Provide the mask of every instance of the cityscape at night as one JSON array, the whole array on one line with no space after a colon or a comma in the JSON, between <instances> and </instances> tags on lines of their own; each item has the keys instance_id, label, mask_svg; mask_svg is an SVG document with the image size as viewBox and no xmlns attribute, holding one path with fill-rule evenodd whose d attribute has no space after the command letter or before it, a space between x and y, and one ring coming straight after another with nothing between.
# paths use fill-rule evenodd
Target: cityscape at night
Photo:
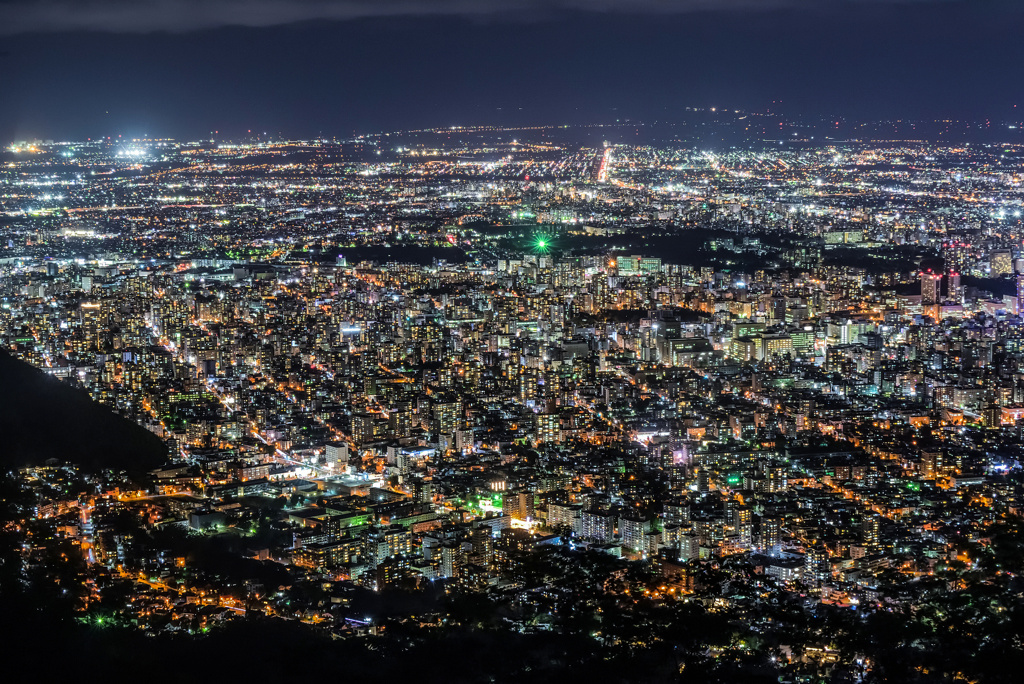
<instances>
[{"instance_id":1,"label":"cityscape at night","mask_svg":"<svg viewBox=\"0 0 1024 684\"><path fill-rule=\"evenodd\" d=\"M5 94L0 176L0 617L17 670L83 678L221 681L236 677L432 682L598 682L961 683L1018 682L1024 663L1024 115L1013 103L1024 69L1003 63L981 79L1001 79L1010 92L974 99L957 66L910 61L878 90L919 94L843 107L843 94L869 97L870 69L909 47L886 44L852 80L856 53L837 37L837 81L823 85L809 64L777 78L787 99L699 89L685 104L665 90L643 104L606 64L599 107L582 54L555 77L538 56L522 56L522 72L479 74L458 47L423 46L422 57L447 74L426 92L386 93L391 64L384 55L336 118L304 102L317 77L259 82L230 56L241 34L292 43L336 25L342 35L402 33L418 22L493 35L496 45L525 35L588 26L587 48L653 71L659 25L748 26L750 21L829 27L839 17L893 31L927 14L931 32L1024 20L1013 3L838 2L804 13L805 3L629 3L482 4L211 2L65 4L16 0L0 4L0 86ZM170 45L192 41L196 54L219 48L218 78L239 79L258 92L229 103L201 85L186 114L136 91L145 63L179 58ZM81 45L108 40L134 64L100 66L102 47L83 53L98 90L56 106ZM42 44L69 63L67 74L18 70ZM728 83L735 55L705 69L707 82ZM206 79L194 55L180 57L189 78ZM981 52L1009 50L997 28ZM537 94L508 96L536 72ZM629 39L598 40L618 20ZM543 100L561 82L562 104ZM126 74L121 96L108 82Z\"/></svg>"}]
</instances>

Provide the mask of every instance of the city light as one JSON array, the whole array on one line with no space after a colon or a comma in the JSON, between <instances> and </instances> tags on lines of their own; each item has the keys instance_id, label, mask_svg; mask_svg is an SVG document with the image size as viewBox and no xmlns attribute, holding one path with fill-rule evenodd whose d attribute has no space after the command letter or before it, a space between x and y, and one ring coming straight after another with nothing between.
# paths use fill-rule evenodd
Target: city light
<instances>
[{"instance_id":1,"label":"city light","mask_svg":"<svg viewBox=\"0 0 1024 684\"><path fill-rule=\"evenodd\" d=\"M0 179L0 366L7 444L16 454L3 513L18 589L50 606L55 586L75 624L115 640L130 632L188 647L228 630L286 623L298 633L385 654L374 667L424 644L510 642L559 633L601 668L626 651L632 660L724 680L735 678L725 663L751 663L774 679L871 681L890 652L872 640L878 619L914 634L957 633L967 644L956 666L965 672L1021 606L1016 584L1024 426L1024 236L1019 225L1024 155L1015 145L971 146L868 136L774 146L774 117L751 141L715 147L703 126L662 139L646 127L464 127L367 134L352 139L175 141L27 142L7 151ZM718 109L715 124L743 136L764 114ZM935 679L985 681L940 669Z\"/></svg>"}]
</instances>

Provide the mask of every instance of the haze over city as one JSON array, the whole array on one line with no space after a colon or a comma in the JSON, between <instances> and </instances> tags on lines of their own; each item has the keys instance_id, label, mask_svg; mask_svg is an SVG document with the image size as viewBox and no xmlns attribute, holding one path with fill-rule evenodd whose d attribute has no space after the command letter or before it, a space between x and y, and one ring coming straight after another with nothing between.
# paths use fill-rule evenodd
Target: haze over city
<instances>
[{"instance_id":1,"label":"haze over city","mask_svg":"<svg viewBox=\"0 0 1024 684\"><path fill-rule=\"evenodd\" d=\"M0 3L0 84L6 105L0 115L0 141L36 138L74 139L112 135L194 138L216 130L233 137L254 130L298 138L450 125L606 123L618 118L671 121L679 109L690 106L772 111L796 118L1016 120L1021 66L1014 47L1021 18L1020 3L943 1L801 2L471 2L116 2L64 3L21 1Z\"/></svg>"}]
</instances>

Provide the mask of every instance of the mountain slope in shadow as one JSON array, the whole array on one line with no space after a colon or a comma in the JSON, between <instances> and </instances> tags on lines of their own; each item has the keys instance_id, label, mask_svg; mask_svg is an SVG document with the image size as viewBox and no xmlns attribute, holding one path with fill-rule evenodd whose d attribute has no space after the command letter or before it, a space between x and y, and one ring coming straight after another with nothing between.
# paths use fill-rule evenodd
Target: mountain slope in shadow
<instances>
[{"instance_id":1,"label":"mountain slope in shadow","mask_svg":"<svg viewBox=\"0 0 1024 684\"><path fill-rule=\"evenodd\" d=\"M167 448L161 439L141 426L114 413L100 403L93 401L85 391L73 387L4 352L0 352L0 466L6 469L40 464L52 458L77 464L90 472L109 468L139 473L157 466L166 460Z\"/></svg>"}]
</instances>

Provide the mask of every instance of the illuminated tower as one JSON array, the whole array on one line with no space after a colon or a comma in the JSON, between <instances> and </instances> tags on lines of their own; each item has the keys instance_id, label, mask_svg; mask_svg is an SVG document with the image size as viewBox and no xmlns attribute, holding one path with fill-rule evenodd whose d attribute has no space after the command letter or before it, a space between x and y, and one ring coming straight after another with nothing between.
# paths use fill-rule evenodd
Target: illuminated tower
<instances>
[{"instance_id":1,"label":"illuminated tower","mask_svg":"<svg viewBox=\"0 0 1024 684\"><path fill-rule=\"evenodd\" d=\"M764 550L769 550L776 546L780 545L782 540L781 526L781 522L779 518L771 517L764 517L761 521L761 536L760 547Z\"/></svg>"},{"instance_id":2,"label":"illuminated tower","mask_svg":"<svg viewBox=\"0 0 1024 684\"><path fill-rule=\"evenodd\" d=\"M880 534L880 516L876 514L867 515L862 521L861 528L861 538L865 546L874 549L879 544Z\"/></svg>"},{"instance_id":3,"label":"illuminated tower","mask_svg":"<svg viewBox=\"0 0 1024 684\"><path fill-rule=\"evenodd\" d=\"M804 573L804 581L815 588L820 587L821 583L829 579L831 573L828 553L823 547L811 547L806 550Z\"/></svg>"},{"instance_id":4,"label":"illuminated tower","mask_svg":"<svg viewBox=\"0 0 1024 684\"><path fill-rule=\"evenodd\" d=\"M963 271L969 267L968 261L971 256L971 249L968 243L959 241L954 239L943 244L942 251L942 256L947 266L948 267L957 271Z\"/></svg>"},{"instance_id":5,"label":"illuminated tower","mask_svg":"<svg viewBox=\"0 0 1024 684\"><path fill-rule=\"evenodd\" d=\"M947 283L948 291L948 298L959 304L962 300L961 283L961 278L959 272L949 272ZM1020 285L1018 281L1018 297L1020 292Z\"/></svg>"},{"instance_id":6,"label":"illuminated tower","mask_svg":"<svg viewBox=\"0 0 1024 684\"><path fill-rule=\"evenodd\" d=\"M80 307L81 325L84 340L88 349L94 350L98 348L100 339L101 304L97 302L83 302Z\"/></svg>"},{"instance_id":7,"label":"illuminated tower","mask_svg":"<svg viewBox=\"0 0 1024 684\"><path fill-rule=\"evenodd\" d=\"M922 305L926 306L938 304L940 300L941 276L930 272L921 273L921 285Z\"/></svg>"}]
</instances>

